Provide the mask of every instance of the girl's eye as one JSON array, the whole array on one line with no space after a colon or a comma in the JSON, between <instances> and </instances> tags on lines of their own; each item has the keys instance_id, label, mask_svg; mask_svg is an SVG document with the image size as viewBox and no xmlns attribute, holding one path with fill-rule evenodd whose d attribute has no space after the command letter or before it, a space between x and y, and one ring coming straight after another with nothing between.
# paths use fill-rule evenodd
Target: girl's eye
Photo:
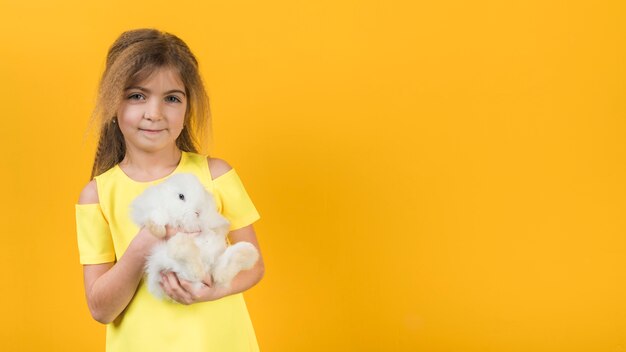
<instances>
[{"instance_id":1,"label":"girl's eye","mask_svg":"<svg viewBox=\"0 0 626 352\"><path fill-rule=\"evenodd\" d=\"M169 102L181 102L181 101L178 97L174 96L169 96L165 99Z\"/></svg>"},{"instance_id":2,"label":"girl's eye","mask_svg":"<svg viewBox=\"0 0 626 352\"><path fill-rule=\"evenodd\" d=\"M143 95L139 93L135 93L128 96L128 99L135 100L137 100L144 99Z\"/></svg>"}]
</instances>

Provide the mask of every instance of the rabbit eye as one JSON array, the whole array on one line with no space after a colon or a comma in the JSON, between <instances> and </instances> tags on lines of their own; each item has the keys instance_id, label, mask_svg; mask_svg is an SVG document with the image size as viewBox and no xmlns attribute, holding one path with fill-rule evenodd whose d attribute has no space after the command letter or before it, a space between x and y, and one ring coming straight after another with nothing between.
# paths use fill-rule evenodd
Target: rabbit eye
<instances>
[{"instance_id":1,"label":"rabbit eye","mask_svg":"<svg viewBox=\"0 0 626 352\"><path fill-rule=\"evenodd\" d=\"M184 201L185 199L185 198L184 194L179 194L179 199Z\"/></svg>"}]
</instances>

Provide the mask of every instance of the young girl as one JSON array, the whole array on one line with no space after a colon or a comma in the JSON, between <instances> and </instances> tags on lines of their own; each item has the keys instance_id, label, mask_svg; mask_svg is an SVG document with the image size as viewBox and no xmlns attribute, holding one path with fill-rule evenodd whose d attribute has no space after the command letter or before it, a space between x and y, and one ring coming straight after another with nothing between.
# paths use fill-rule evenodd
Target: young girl
<instances>
[{"instance_id":1,"label":"young girl","mask_svg":"<svg viewBox=\"0 0 626 352\"><path fill-rule=\"evenodd\" d=\"M146 256L159 240L145 229L136 227L130 217L129 206L133 199L149 186L163 181L173 174L183 172L194 173L214 196L218 209L231 223L229 242L248 241L259 247L252 223L259 219L259 215L247 194L236 172L224 160L202 156L197 153L197 137L206 129L209 113L207 96L198 72L198 63L186 44L174 35L150 29L124 32L110 47L94 114L100 123L100 136L92 172L92 179L82 191L76 209L78 244L84 271L84 286L89 309L94 319L107 325L106 351L258 351L258 346L242 293L259 282L265 272L262 257L252 269L240 272L227 290L213 286L210 277L205 278L203 287L195 292L189 282L178 279L174 273L163 273L161 284L164 290L173 301L159 300L149 294L142 279ZM170 228L167 236L173 235L178 230Z\"/></svg>"}]
</instances>

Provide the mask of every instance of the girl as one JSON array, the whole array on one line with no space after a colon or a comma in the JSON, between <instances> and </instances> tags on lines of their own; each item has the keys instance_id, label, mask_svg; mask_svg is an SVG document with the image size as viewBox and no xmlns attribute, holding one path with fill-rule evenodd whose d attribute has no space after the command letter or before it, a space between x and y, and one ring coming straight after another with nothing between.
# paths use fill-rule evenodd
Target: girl
<instances>
[{"instance_id":1,"label":"girl","mask_svg":"<svg viewBox=\"0 0 626 352\"><path fill-rule=\"evenodd\" d=\"M228 289L213 287L210 277L205 278L203 287L195 292L189 282L178 279L174 273L163 273L161 285L173 302L158 300L149 294L142 280L146 256L159 240L145 229L136 228L129 216L129 205L146 187L161 182L170 175L181 172L193 172L214 196L219 210L231 223L229 242L247 241L253 243L260 251L252 223L259 219L259 215L247 194L236 172L224 160L198 155L197 136L202 136L209 118L208 99L199 74L197 61L185 43L174 35L151 29L140 29L123 33L110 47L94 114L100 125L100 136L92 171L92 179L81 192L76 209L79 252L84 271L84 286L89 309L94 319L107 325L106 351L258 351L258 346L242 293L259 282L265 272L262 257L252 269L240 272ZM173 235L178 230L169 228L168 235Z\"/></svg>"}]
</instances>

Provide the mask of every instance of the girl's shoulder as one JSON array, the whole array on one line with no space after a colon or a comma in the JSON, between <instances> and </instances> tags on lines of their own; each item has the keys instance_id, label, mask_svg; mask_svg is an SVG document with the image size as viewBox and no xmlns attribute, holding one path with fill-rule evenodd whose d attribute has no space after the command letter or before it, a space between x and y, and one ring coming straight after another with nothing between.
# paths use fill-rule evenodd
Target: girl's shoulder
<instances>
[{"instance_id":1,"label":"girl's shoulder","mask_svg":"<svg viewBox=\"0 0 626 352\"><path fill-rule=\"evenodd\" d=\"M83 189L80 194L78 204L95 204L99 203L99 199L98 195L97 186L95 179L89 182Z\"/></svg>"},{"instance_id":2,"label":"girl's shoulder","mask_svg":"<svg viewBox=\"0 0 626 352\"><path fill-rule=\"evenodd\" d=\"M83 188L81 192L79 197L78 204L95 204L99 203L99 199L98 192L97 183L95 179L93 179ZM209 171L213 180L223 175L232 169L231 165L223 159L211 157L206 158L208 165Z\"/></svg>"},{"instance_id":3,"label":"girl's shoulder","mask_svg":"<svg viewBox=\"0 0 626 352\"><path fill-rule=\"evenodd\" d=\"M83 188L80 195L78 204L92 204L99 203L98 188L96 179L102 181L103 179L107 179L116 174L117 164L115 166L95 177Z\"/></svg>"},{"instance_id":4,"label":"girl's shoulder","mask_svg":"<svg viewBox=\"0 0 626 352\"><path fill-rule=\"evenodd\" d=\"M232 169L232 166L222 159L218 158L207 157L207 160L210 174L212 179L214 180L227 172Z\"/></svg>"}]
</instances>

